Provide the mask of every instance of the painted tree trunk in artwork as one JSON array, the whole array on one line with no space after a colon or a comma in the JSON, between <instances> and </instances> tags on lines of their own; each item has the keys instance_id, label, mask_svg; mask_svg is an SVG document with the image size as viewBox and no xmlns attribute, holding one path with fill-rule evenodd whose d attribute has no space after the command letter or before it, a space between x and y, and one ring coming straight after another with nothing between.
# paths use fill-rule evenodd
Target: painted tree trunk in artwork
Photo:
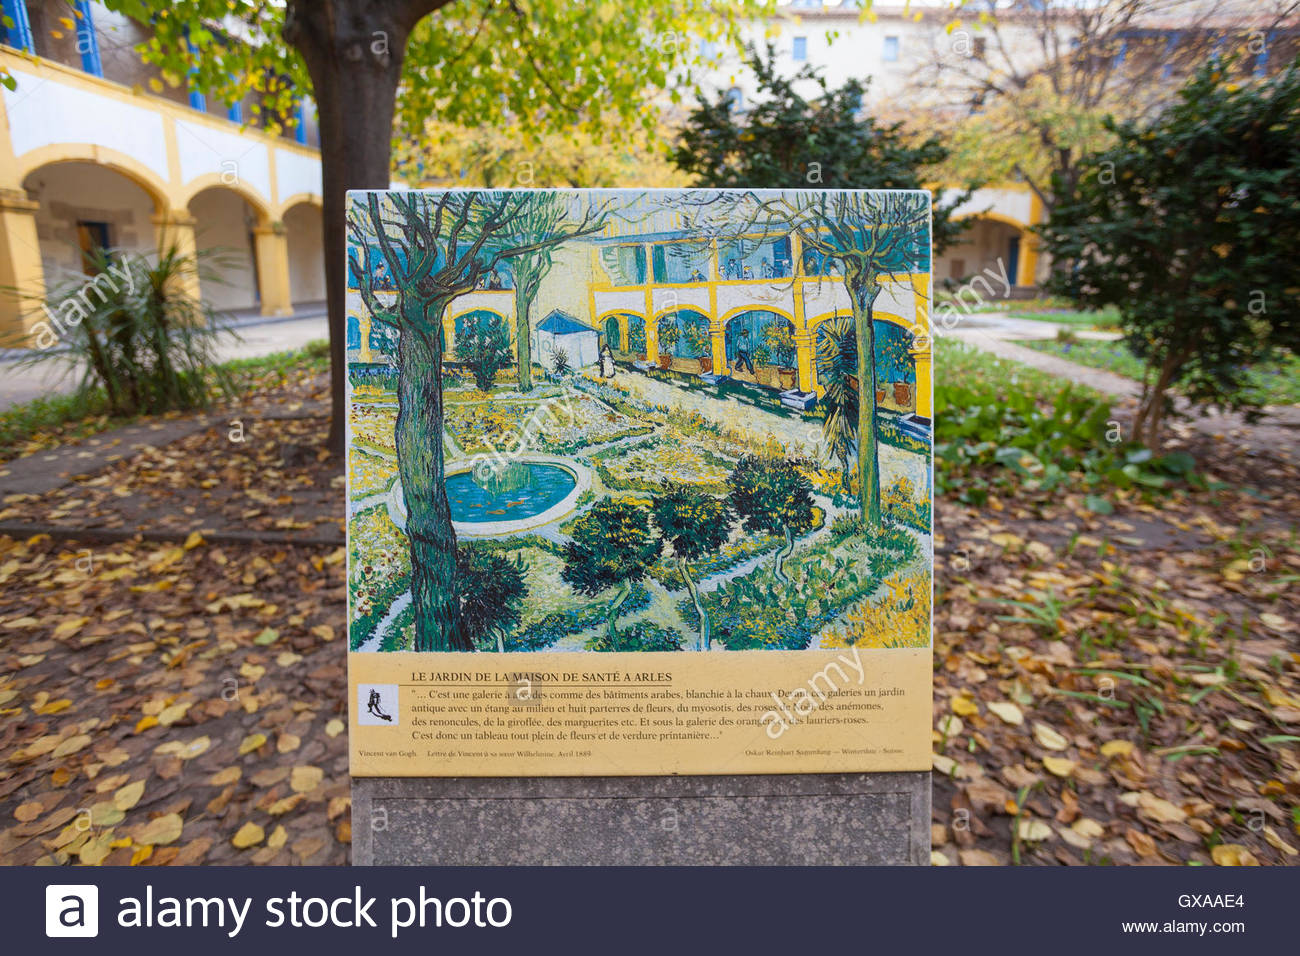
<instances>
[{"instance_id":1,"label":"painted tree trunk in artwork","mask_svg":"<svg viewBox=\"0 0 1300 956\"><path fill-rule=\"evenodd\" d=\"M785 585L789 584L790 580L784 571L784 562L794 551L794 539L792 529L787 525L783 527L785 543L776 555L774 565L774 574L778 581Z\"/></svg>"},{"instance_id":2,"label":"painted tree trunk in artwork","mask_svg":"<svg viewBox=\"0 0 1300 956\"><path fill-rule=\"evenodd\" d=\"M532 390L531 371L530 313L535 293L521 286L516 293L516 328L515 332L518 374L518 391L527 393Z\"/></svg>"},{"instance_id":3,"label":"painted tree trunk in artwork","mask_svg":"<svg viewBox=\"0 0 1300 956\"><path fill-rule=\"evenodd\" d=\"M697 586L690 572L687 560L683 558L678 559L680 572L696 611L699 621L699 636L697 646L697 650L709 650L711 642L710 633L711 629L709 616L700 596Z\"/></svg>"},{"instance_id":4,"label":"painted tree trunk in artwork","mask_svg":"<svg viewBox=\"0 0 1300 956\"><path fill-rule=\"evenodd\" d=\"M606 624L606 631L611 643L617 638L616 622L620 608L630 593L630 585L626 582L619 584L619 589L609 608Z\"/></svg>"},{"instance_id":5,"label":"painted tree trunk in artwork","mask_svg":"<svg viewBox=\"0 0 1300 956\"><path fill-rule=\"evenodd\" d=\"M442 310L413 303L402 308L434 313L432 323L423 315L404 315L398 348L398 414L395 433L399 471L407 512L407 527L412 569L412 591L415 620L414 651L471 651L474 645L460 626L456 584L456 543L444 481L441 345L436 329Z\"/></svg>"},{"instance_id":6,"label":"painted tree trunk in artwork","mask_svg":"<svg viewBox=\"0 0 1300 956\"><path fill-rule=\"evenodd\" d=\"M532 360L530 334L531 330L530 315L539 289L544 267L540 257L523 257L516 261L514 268L516 291L515 319L516 323L515 335L519 385L519 391L527 392L532 390L531 371Z\"/></svg>"},{"instance_id":7,"label":"painted tree trunk in artwork","mask_svg":"<svg viewBox=\"0 0 1300 956\"><path fill-rule=\"evenodd\" d=\"M881 526L880 477L876 421L878 384L875 357L875 334L872 304L879 290L878 286L866 273L849 270L846 279L855 324L858 362L859 395L858 404L858 458L860 482L860 516L869 527Z\"/></svg>"}]
</instances>

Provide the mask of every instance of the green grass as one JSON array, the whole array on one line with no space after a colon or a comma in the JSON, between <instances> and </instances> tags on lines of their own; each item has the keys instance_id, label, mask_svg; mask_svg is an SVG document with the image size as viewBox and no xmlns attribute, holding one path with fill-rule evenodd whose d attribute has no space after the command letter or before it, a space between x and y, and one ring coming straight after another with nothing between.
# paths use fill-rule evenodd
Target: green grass
<instances>
[{"instance_id":1,"label":"green grass","mask_svg":"<svg viewBox=\"0 0 1300 956\"><path fill-rule=\"evenodd\" d=\"M1131 353L1123 342L1080 341L1072 343L1063 343L1052 341L1036 341L1021 343L1037 350L1058 356L1083 365L1105 369L1139 381L1143 378L1144 368L1142 362ZM1250 370L1246 392L1251 402L1266 405L1289 405L1300 404L1300 358L1293 354L1287 354L1277 360L1261 364Z\"/></svg>"},{"instance_id":2,"label":"green grass","mask_svg":"<svg viewBox=\"0 0 1300 956\"><path fill-rule=\"evenodd\" d=\"M1022 310L1018 308L1007 313L1010 318L1047 322L1082 329L1097 329L1108 330L1119 329L1119 311L1112 308L1083 312L1067 309Z\"/></svg>"},{"instance_id":3,"label":"green grass","mask_svg":"<svg viewBox=\"0 0 1300 956\"><path fill-rule=\"evenodd\" d=\"M1187 454L1177 452L1158 458L1140 445L1107 441L1111 411L1110 400L1090 389L949 340L938 341L936 400L936 491L981 507L991 492L1048 491L1063 487L1087 492L1086 505L1091 511L1108 512L1112 507L1105 496L1113 488L1163 489L1171 481L1189 478L1193 463Z\"/></svg>"},{"instance_id":4,"label":"green grass","mask_svg":"<svg viewBox=\"0 0 1300 956\"><path fill-rule=\"evenodd\" d=\"M108 414L108 401L102 389L96 387L89 390L43 397L0 411L0 461L77 440L139 420L132 417L113 417ZM255 388L273 387L287 383L292 376L327 371L329 367L328 343L323 339L307 343L302 349L231 361L220 366L234 379L233 394L224 394L218 388L217 401L233 398Z\"/></svg>"}]
</instances>

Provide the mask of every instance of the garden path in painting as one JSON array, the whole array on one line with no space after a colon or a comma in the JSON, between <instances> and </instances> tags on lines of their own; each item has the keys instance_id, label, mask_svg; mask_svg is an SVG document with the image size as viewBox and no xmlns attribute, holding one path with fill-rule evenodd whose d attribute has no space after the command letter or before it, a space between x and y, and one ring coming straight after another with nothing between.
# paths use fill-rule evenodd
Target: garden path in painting
<instances>
[{"instance_id":1,"label":"garden path in painting","mask_svg":"<svg viewBox=\"0 0 1300 956\"><path fill-rule=\"evenodd\" d=\"M797 194L464 192L361 195L350 200L348 520L350 643L353 650L606 651L702 651L929 646L932 596L928 197L906 193ZM434 202L484 229L509 220L525 224L476 247L438 238ZM413 585L412 550L423 555L419 568L447 586ZM463 283L434 305L424 300L439 283ZM429 542L446 540L455 536L455 567ZM863 474L875 477L879 494L859 500ZM405 401L404 449L399 462L395 429ZM426 463L439 468L451 523ZM442 268L436 283L417 276L421 264ZM859 364L859 342L874 353L874 369ZM857 379L868 374L876 387L863 393ZM442 387L427 388L439 363Z\"/></svg>"}]
</instances>

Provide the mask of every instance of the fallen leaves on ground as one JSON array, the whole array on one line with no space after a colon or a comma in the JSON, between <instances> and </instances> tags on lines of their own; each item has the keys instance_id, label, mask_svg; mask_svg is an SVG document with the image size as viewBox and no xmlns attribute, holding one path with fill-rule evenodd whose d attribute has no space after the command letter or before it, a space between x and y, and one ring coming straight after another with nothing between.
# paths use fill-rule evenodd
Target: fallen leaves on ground
<instances>
[{"instance_id":1,"label":"fallen leaves on ground","mask_svg":"<svg viewBox=\"0 0 1300 956\"><path fill-rule=\"evenodd\" d=\"M1113 515L1086 512L1080 496L991 501L982 510L942 502L937 517L934 850L937 865L1046 864L1141 864L1294 865L1300 857L1300 627L1300 557L1293 548L1300 505L1300 473L1280 459L1242 457L1227 444L1208 443L1196 452L1218 489L1177 491L1155 502L1120 494Z\"/></svg>"},{"instance_id":2,"label":"fallen leaves on ground","mask_svg":"<svg viewBox=\"0 0 1300 956\"><path fill-rule=\"evenodd\" d=\"M335 626L343 618L343 549L264 545L222 548L195 541L188 549L137 541L85 549L40 537L22 542L0 537L0 724L0 860L12 864L346 863L350 794L343 724L346 694L344 649ZM277 640L258 640L271 627Z\"/></svg>"}]
</instances>

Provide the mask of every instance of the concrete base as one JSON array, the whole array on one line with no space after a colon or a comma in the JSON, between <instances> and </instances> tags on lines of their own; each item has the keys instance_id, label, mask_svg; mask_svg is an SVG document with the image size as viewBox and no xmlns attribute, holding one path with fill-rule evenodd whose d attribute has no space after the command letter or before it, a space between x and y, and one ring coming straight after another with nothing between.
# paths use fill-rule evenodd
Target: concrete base
<instances>
[{"instance_id":1,"label":"concrete base","mask_svg":"<svg viewBox=\"0 0 1300 956\"><path fill-rule=\"evenodd\" d=\"M357 865L837 865L930 864L930 773L906 773L649 777L453 778L354 778L352 791L353 863Z\"/></svg>"}]
</instances>

